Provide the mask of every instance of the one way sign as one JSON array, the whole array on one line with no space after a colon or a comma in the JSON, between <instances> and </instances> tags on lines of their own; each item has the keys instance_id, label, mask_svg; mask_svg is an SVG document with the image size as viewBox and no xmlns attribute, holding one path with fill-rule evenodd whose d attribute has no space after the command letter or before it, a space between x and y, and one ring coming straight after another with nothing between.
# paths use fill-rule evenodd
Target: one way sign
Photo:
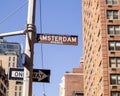
<instances>
[{"instance_id":1,"label":"one way sign","mask_svg":"<svg viewBox=\"0 0 120 96\"><path fill-rule=\"evenodd\" d=\"M37 69L33 69L33 81L36 82L49 82L50 80L50 70Z\"/></svg>"},{"instance_id":2,"label":"one way sign","mask_svg":"<svg viewBox=\"0 0 120 96\"><path fill-rule=\"evenodd\" d=\"M44 82L49 83L50 81L50 70L38 69L33 69L33 82ZM10 68L9 77L10 80L23 80L24 73L24 69L12 68Z\"/></svg>"}]
</instances>

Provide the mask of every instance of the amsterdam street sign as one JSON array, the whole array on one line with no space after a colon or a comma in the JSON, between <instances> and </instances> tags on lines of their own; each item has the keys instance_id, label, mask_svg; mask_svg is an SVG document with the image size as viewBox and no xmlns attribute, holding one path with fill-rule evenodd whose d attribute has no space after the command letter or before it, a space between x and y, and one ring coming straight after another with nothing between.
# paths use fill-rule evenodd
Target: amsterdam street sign
<instances>
[{"instance_id":1,"label":"amsterdam street sign","mask_svg":"<svg viewBox=\"0 0 120 96\"><path fill-rule=\"evenodd\" d=\"M39 43L53 44L58 44L71 45L78 45L78 36L74 35L63 35L49 34L37 34L36 42Z\"/></svg>"},{"instance_id":2,"label":"amsterdam street sign","mask_svg":"<svg viewBox=\"0 0 120 96\"><path fill-rule=\"evenodd\" d=\"M33 78L32 76L33 82L44 82L49 83L50 81L50 70L45 70L47 69L43 70L45 69L33 69ZM24 69L12 68L10 68L9 77L10 80L23 80L24 73Z\"/></svg>"}]
</instances>

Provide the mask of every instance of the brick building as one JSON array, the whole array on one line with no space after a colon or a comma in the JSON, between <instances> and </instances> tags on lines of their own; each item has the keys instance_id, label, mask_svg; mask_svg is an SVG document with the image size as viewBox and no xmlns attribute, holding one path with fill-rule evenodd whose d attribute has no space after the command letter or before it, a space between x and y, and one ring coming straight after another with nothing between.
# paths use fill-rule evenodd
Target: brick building
<instances>
[{"instance_id":1,"label":"brick building","mask_svg":"<svg viewBox=\"0 0 120 96\"><path fill-rule=\"evenodd\" d=\"M83 45L84 51L84 57L83 55L84 61L84 96L120 96L120 0L82 0L82 6L83 26L83 41L84 47Z\"/></svg>"},{"instance_id":2,"label":"brick building","mask_svg":"<svg viewBox=\"0 0 120 96\"><path fill-rule=\"evenodd\" d=\"M61 84L60 82L60 88L59 86L60 90L59 93L60 91L60 95L58 96L83 96L83 90L84 92L83 87L84 86L83 79L83 67L79 68L73 68L73 72L72 73L66 72L63 77L62 80Z\"/></svg>"}]
</instances>

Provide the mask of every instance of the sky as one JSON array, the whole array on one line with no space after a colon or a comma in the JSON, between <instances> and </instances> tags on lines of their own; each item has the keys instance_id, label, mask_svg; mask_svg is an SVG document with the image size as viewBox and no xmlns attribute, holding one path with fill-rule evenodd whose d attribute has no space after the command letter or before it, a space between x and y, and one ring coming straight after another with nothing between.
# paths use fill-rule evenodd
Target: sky
<instances>
[{"instance_id":1,"label":"sky","mask_svg":"<svg viewBox=\"0 0 120 96\"><path fill-rule=\"evenodd\" d=\"M38 82L40 83L34 82L33 85L33 96L42 96L44 92L47 96L59 96L59 85L63 76L66 71L71 72L73 68L79 68L80 64L80 59L83 55L82 40L82 8L81 4L82 0L41 0L41 4L40 5L40 0L36 0L36 14L35 18L36 32L39 33L44 33L51 34L72 35L77 35L79 40L78 41L78 46L66 45L49 44L45 44L35 43L34 46L34 64L33 68L42 69L47 69L51 70L50 81L50 83L44 83ZM25 29L27 20L27 8L28 10L27 0L0 0L0 33L6 33L13 32ZM3 38L9 42L19 42L22 47L24 51L25 47L25 35L17 36L18 35ZM39 25L42 24L42 27Z\"/></svg>"}]
</instances>

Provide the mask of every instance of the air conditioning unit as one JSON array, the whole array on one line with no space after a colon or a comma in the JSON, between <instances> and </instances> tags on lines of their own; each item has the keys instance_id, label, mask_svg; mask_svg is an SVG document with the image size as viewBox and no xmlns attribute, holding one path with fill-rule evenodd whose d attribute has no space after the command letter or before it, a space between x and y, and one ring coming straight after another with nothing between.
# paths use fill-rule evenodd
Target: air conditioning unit
<instances>
[{"instance_id":1,"label":"air conditioning unit","mask_svg":"<svg viewBox=\"0 0 120 96\"><path fill-rule=\"evenodd\" d=\"M114 37L114 34L109 34L110 37Z\"/></svg>"},{"instance_id":2,"label":"air conditioning unit","mask_svg":"<svg viewBox=\"0 0 120 96\"><path fill-rule=\"evenodd\" d=\"M108 19L108 22L113 22L113 19Z\"/></svg>"},{"instance_id":3,"label":"air conditioning unit","mask_svg":"<svg viewBox=\"0 0 120 96\"><path fill-rule=\"evenodd\" d=\"M116 71L116 68L111 68L112 71Z\"/></svg>"},{"instance_id":4,"label":"air conditioning unit","mask_svg":"<svg viewBox=\"0 0 120 96\"><path fill-rule=\"evenodd\" d=\"M107 4L108 7L112 7L112 4Z\"/></svg>"},{"instance_id":5,"label":"air conditioning unit","mask_svg":"<svg viewBox=\"0 0 120 96\"><path fill-rule=\"evenodd\" d=\"M115 54L115 51L113 50L110 51L111 54Z\"/></svg>"},{"instance_id":6,"label":"air conditioning unit","mask_svg":"<svg viewBox=\"0 0 120 96\"><path fill-rule=\"evenodd\" d=\"M117 86L115 85L110 86L113 88L111 89L117 89Z\"/></svg>"}]
</instances>

